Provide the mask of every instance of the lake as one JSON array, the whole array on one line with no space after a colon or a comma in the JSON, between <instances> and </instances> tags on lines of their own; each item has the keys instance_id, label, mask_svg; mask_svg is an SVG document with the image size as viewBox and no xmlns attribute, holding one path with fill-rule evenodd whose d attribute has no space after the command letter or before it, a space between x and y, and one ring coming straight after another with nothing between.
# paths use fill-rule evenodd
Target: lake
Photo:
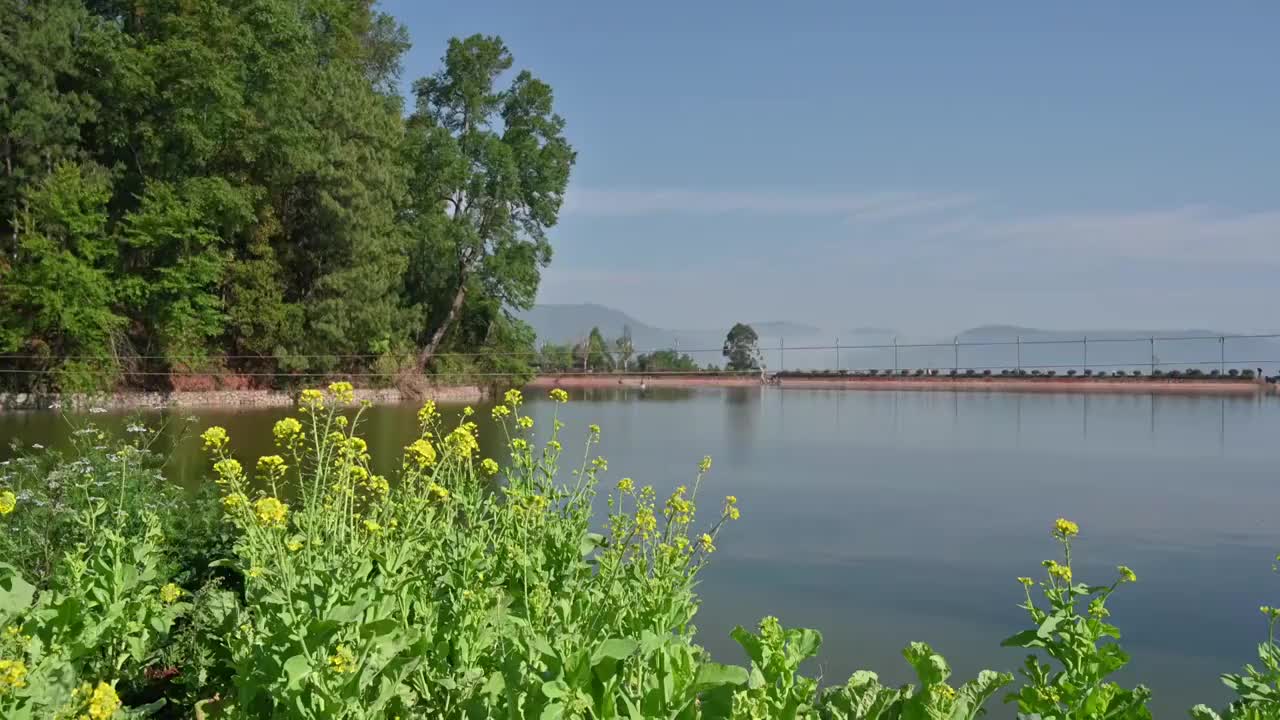
<instances>
[{"instance_id":1,"label":"lake","mask_svg":"<svg viewBox=\"0 0 1280 720\"><path fill-rule=\"evenodd\" d=\"M1120 589L1109 606L1134 661L1123 679L1152 686L1156 716L1181 717L1194 702L1218 705L1228 696L1217 676L1250 662L1266 628L1257 606L1279 604L1271 564L1280 547L1280 526L1274 520L1280 492L1276 437L1280 437L1280 402L1273 398L1236 398L893 392L712 388L681 390L608 390L580 392L560 408L567 458L590 422L602 425L609 483L625 475L655 486L660 496L691 480L704 453L715 459L702 493L738 496L744 518L723 532L712 565L701 577L700 639L721 661L746 662L727 635L735 624L753 625L765 614L777 615L785 625L820 628L826 641L815 671L840 684L854 669L869 668L894 684L910 678L898 651L912 640L926 640L948 657L961 680L983 667L1013 671L1022 662L1020 651L998 647L1001 639L1024 628L1018 575L1041 576L1040 560L1058 556L1048 530L1059 515L1079 522L1076 577L1110 582L1119 563L1133 567L1140 582ZM285 412L268 409L236 411L182 410L144 415L146 422L168 422L166 433L176 439L187 415L196 418L175 449L169 471L175 481L190 487L205 481L205 464L195 435L208 424L225 425L242 460L272 452L270 427ZM364 432L380 465L388 470L416 432L415 407L395 406L369 409ZM64 444L70 428L65 418L49 413L0 414L0 454L10 454L9 442ZM556 405L530 397L529 410L544 431ZM497 456L500 443L481 408L482 449ZM123 429L131 415L93 415L98 423ZM993 716L1008 716L1008 710L994 702Z\"/></svg>"}]
</instances>

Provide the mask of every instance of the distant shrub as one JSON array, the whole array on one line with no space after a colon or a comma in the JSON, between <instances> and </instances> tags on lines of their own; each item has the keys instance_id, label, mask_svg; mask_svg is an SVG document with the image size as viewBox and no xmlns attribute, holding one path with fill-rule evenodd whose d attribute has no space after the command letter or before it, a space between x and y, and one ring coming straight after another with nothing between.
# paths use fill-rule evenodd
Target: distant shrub
<instances>
[{"instance_id":1,"label":"distant shrub","mask_svg":"<svg viewBox=\"0 0 1280 720\"><path fill-rule=\"evenodd\" d=\"M1071 369L1066 372L1066 376L1073 377L1077 374L1077 370Z\"/></svg>"},{"instance_id":2,"label":"distant shrub","mask_svg":"<svg viewBox=\"0 0 1280 720\"><path fill-rule=\"evenodd\" d=\"M1233 368L1228 371L1228 375L1233 378L1240 376L1240 370Z\"/></svg>"},{"instance_id":3,"label":"distant shrub","mask_svg":"<svg viewBox=\"0 0 1280 720\"><path fill-rule=\"evenodd\" d=\"M926 372L922 369L917 369L914 371L914 375L918 377L924 375L925 373Z\"/></svg>"},{"instance_id":4,"label":"distant shrub","mask_svg":"<svg viewBox=\"0 0 1280 720\"><path fill-rule=\"evenodd\" d=\"M1250 369L1245 369L1247 370L1242 371L1241 376L1245 379L1249 379L1251 380L1255 378L1255 371Z\"/></svg>"},{"instance_id":5,"label":"distant shrub","mask_svg":"<svg viewBox=\"0 0 1280 720\"><path fill-rule=\"evenodd\" d=\"M910 370L906 369L902 369L898 372L900 376L907 376L910 374Z\"/></svg>"},{"instance_id":6,"label":"distant shrub","mask_svg":"<svg viewBox=\"0 0 1280 720\"><path fill-rule=\"evenodd\" d=\"M1051 369L1046 372L1047 377L1053 377L1057 375L1057 371Z\"/></svg>"},{"instance_id":7,"label":"distant shrub","mask_svg":"<svg viewBox=\"0 0 1280 720\"><path fill-rule=\"evenodd\" d=\"M1042 373L1040 370L1036 369L1031 371L1031 375L1035 377L1038 377L1042 375Z\"/></svg>"},{"instance_id":8,"label":"distant shrub","mask_svg":"<svg viewBox=\"0 0 1280 720\"><path fill-rule=\"evenodd\" d=\"M1220 377L1221 373L1220 369L1213 369L1209 372L1209 376L1215 378Z\"/></svg>"},{"instance_id":9,"label":"distant shrub","mask_svg":"<svg viewBox=\"0 0 1280 720\"><path fill-rule=\"evenodd\" d=\"M1176 370L1172 370L1166 375L1172 379L1181 379L1184 375L1182 371Z\"/></svg>"},{"instance_id":10,"label":"distant shrub","mask_svg":"<svg viewBox=\"0 0 1280 720\"><path fill-rule=\"evenodd\" d=\"M1157 369L1157 370L1152 371L1151 376L1154 377L1165 377L1165 371Z\"/></svg>"},{"instance_id":11,"label":"distant shrub","mask_svg":"<svg viewBox=\"0 0 1280 720\"><path fill-rule=\"evenodd\" d=\"M1143 371L1139 370L1132 370L1131 373L1132 377L1142 377L1143 375Z\"/></svg>"},{"instance_id":12,"label":"distant shrub","mask_svg":"<svg viewBox=\"0 0 1280 720\"><path fill-rule=\"evenodd\" d=\"M986 369L982 372L983 376L984 376L988 377L992 375L992 371L990 369Z\"/></svg>"},{"instance_id":13,"label":"distant shrub","mask_svg":"<svg viewBox=\"0 0 1280 720\"><path fill-rule=\"evenodd\" d=\"M1090 377L1093 376L1094 372L1092 369L1084 369L1082 374L1086 377Z\"/></svg>"}]
</instances>

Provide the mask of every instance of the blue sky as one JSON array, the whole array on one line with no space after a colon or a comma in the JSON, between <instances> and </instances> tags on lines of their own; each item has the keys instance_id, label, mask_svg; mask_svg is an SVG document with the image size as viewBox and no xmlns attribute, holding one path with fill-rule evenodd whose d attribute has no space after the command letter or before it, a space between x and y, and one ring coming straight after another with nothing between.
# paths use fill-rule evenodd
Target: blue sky
<instances>
[{"instance_id":1,"label":"blue sky","mask_svg":"<svg viewBox=\"0 0 1280 720\"><path fill-rule=\"evenodd\" d=\"M578 156L566 206L552 236L557 256L544 276L541 302L602 302L662 327L713 327L741 319L796 319L835 330L874 325L913 334L946 333L983 323L1011 323L1062 329L1203 327L1235 331L1280 328L1280 2L881 3L823 2L506 2L424 3L402 0L381 5L408 26L414 45L405 60L404 83L436 70L448 37L478 32L502 35L517 62L551 84Z\"/></svg>"}]
</instances>

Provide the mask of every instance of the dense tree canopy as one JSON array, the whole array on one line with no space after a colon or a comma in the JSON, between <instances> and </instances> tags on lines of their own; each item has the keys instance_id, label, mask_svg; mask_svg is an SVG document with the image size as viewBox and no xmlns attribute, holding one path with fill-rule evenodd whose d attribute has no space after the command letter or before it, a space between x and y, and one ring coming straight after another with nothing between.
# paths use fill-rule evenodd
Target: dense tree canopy
<instances>
[{"instance_id":1,"label":"dense tree canopy","mask_svg":"<svg viewBox=\"0 0 1280 720\"><path fill-rule=\"evenodd\" d=\"M396 372L448 351L461 358L481 350L533 351L533 333L508 312L532 304L573 160L549 87L524 70L502 84L514 60L499 38L476 36L450 42L440 72L414 83L416 109L409 115L397 91L401 54L409 47L406 30L366 0L156 0L145 5L117 0L13 0L0 5L0 379L6 386L56 390L171 383L194 372L272 378L279 372ZM485 362L506 367L519 355L485 354Z\"/></svg>"},{"instance_id":2,"label":"dense tree canopy","mask_svg":"<svg viewBox=\"0 0 1280 720\"><path fill-rule=\"evenodd\" d=\"M740 371L760 369L760 353L758 347L758 334L751 326L741 323L736 323L727 334L723 349L723 355L727 360L726 369Z\"/></svg>"}]
</instances>

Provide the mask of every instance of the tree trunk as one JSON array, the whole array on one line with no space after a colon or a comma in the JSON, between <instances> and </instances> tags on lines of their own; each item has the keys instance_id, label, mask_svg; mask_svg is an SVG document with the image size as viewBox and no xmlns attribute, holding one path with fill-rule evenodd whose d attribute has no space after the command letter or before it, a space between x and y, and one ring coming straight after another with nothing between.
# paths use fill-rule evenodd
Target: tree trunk
<instances>
[{"instance_id":1,"label":"tree trunk","mask_svg":"<svg viewBox=\"0 0 1280 720\"><path fill-rule=\"evenodd\" d=\"M419 355L419 365L425 371L428 364L435 355L447 332L459 316L466 297L466 282L464 277L451 303L449 311L445 319L432 335L429 341Z\"/></svg>"}]
</instances>

